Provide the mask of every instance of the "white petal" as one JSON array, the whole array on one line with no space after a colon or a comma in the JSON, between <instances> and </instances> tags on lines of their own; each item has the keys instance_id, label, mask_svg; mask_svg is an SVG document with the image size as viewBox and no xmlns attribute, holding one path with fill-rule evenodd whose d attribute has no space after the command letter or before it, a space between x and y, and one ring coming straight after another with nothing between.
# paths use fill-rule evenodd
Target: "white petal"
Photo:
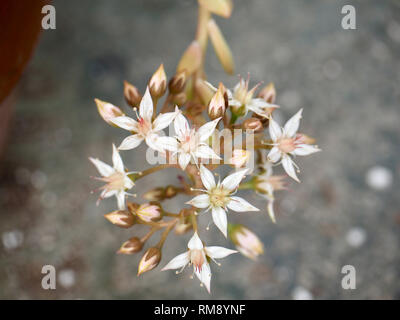
<instances>
[{"instance_id":1,"label":"white petal","mask_svg":"<svg viewBox=\"0 0 400 320\"><path fill-rule=\"evenodd\" d=\"M199 128L197 133L199 136L201 142L206 141L213 133L218 123L221 118L218 118L205 124Z\"/></svg>"},{"instance_id":2,"label":"white petal","mask_svg":"<svg viewBox=\"0 0 400 320\"><path fill-rule=\"evenodd\" d=\"M242 198L241 197L237 197L233 196L229 198L231 199L227 205L228 208L234 211L239 212L255 211L259 211L259 209L255 207Z\"/></svg>"},{"instance_id":3,"label":"white petal","mask_svg":"<svg viewBox=\"0 0 400 320\"><path fill-rule=\"evenodd\" d=\"M210 205L209 196L208 194L202 194L195 197L186 203L202 209L206 208Z\"/></svg>"},{"instance_id":4,"label":"white petal","mask_svg":"<svg viewBox=\"0 0 400 320\"><path fill-rule=\"evenodd\" d=\"M301 144L296 147L296 149L292 152L296 155L300 156L304 156L308 155L321 151L319 148L313 145L303 144Z\"/></svg>"},{"instance_id":5,"label":"white petal","mask_svg":"<svg viewBox=\"0 0 400 320\"><path fill-rule=\"evenodd\" d=\"M116 196L118 192L117 190L112 190L108 191L105 189L101 192L100 198L106 199L105 198L113 197L111 196Z\"/></svg>"},{"instance_id":6,"label":"white petal","mask_svg":"<svg viewBox=\"0 0 400 320\"><path fill-rule=\"evenodd\" d=\"M154 121L153 124L153 131L156 132L162 130L170 125L177 115L177 112L167 112L169 113L159 114L157 117Z\"/></svg>"},{"instance_id":7,"label":"white petal","mask_svg":"<svg viewBox=\"0 0 400 320\"><path fill-rule=\"evenodd\" d=\"M239 101L235 99L231 99L230 101L229 99L229 106L238 107L242 106L242 103Z\"/></svg>"},{"instance_id":8,"label":"white petal","mask_svg":"<svg viewBox=\"0 0 400 320\"><path fill-rule=\"evenodd\" d=\"M195 150L194 154L197 158L212 159L222 159L213 151L215 150L211 149L208 145L201 145Z\"/></svg>"},{"instance_id":9,"label":"white petal","mask_svg":"<svg viewBox=\"0 0 400 320\"><path fill-rule=\"evenodd\" d=\"M176 152L178 149L178 143L176 139L172 137L161 136L163 137L161 137L156 138L156 144L159 145L162 149L163 150L168 150L166 151Z\"/></svg>"},{"instance_id":10,"label":"white petal","mask_svg":"<svg viewBox=\"0 0 400 320\"><path fill-rule=\"evenodd\" d=\"M143 140L144 139L140 136L136 134L134 135L129 136L123 140L121 144L118 148L120 150L128 150L136 148Z\"/></svg>"},{"instance_id":11,"label":"white petal","mask_svg":"<svg viewBox=\"0 0 400 320\"><path fill-rule=\"evenodd\" d=\"M113 154L112 159L114 168L118 171L120 172L124 172L124 165L120 155L117 149L113 143Z\"/></svg>"},{"instance_id":12,"label":"white petal","mask_svg":"<svg viewBox=\"0 0 400 320\"><path fill-rule=\"evenodd\" d=\"M303 109L301 109L293 116L287 121L284 127L284 132L287 137L294 137L299 127L301 116L302 118L302 113Z\"/></svg>"},{"instance_id":13,"label":"white petal","mask_svg":"<svg viewBox=\"0 0 400 320\"><path fill-rule=\"evenodd\" d=\"M296 172L292 159L288 156L284 156L282 160L282 163L283 167L288 175L295 180L295 181L300 182L300 181L297 176Z\"/></svg>"},{"instance_id":14,"label":"white petal","mask_svg":"<svg viewBox=\"0 0 400 320\"><path fill-rule=\"evenodd\" d=\"M273 206L274 202L273 198L268 201L267 210L270 217L274 224L275 222L276 224L276 220Z\"/></svg>"},{"instance_id":15,"label":"white petal","mask_svg":"<svg viewBox=\"0 0 400 320\"><path fill-rule=\"evenodd\" d=\"M105 177L109 176L115 172L114 168L113 168L107 164L102 161L98 159L92 158L90 157L89 159L95 166L99 172L103 177Z\"/></svg>"},{"instance_id":16,"label":"white petal","mask_svg":"<svg viewBox=\"0 0 400 320\"><path fill-rule=\"evenodd\" d=\"M153 103L152 98L149 91L149 89L147 86L146 91L140 103L139 111L140 117L149 122L151 122L153 113Z\"/></svg>"},{"instance_id":17,"label":"white petal","mask_svg":"<svg viewBox=\"0 0 400 320\"><path fill-rule=\"evenodd\" d=\"M273 141L277 141L282 135L282 130L278 123L271 117L269 121L269 130L270 136Z\"/></svg>"},{"instance_id":18,"label":"white petal","mask_svg":"<svg viewBox=\"0 0 400 320\"><path fill-rule=\"evenodd\" d=\"M178 157L178 161L179 165L183 171L184 170L185 170L190 161L191 157L191 155L187 153L180 153Z\"/></svg>"},{"instance_id":19,"label":"white petal","mask_svg":"<svg viewBox=\"0 0 400 320\"><path fill-rule=\"evenodd\" d=\"M207 262L203 263L203 264L200 272L197 271L195 272L200 281L203 283L209 294L210 292L211 273L211 272L209 264Z\"/></svg>"},{"instance_id":20,"label":"white petal","mask_svg":"<svg viewBox=\"0 0 400 320\"><path fill-rule=\"evenodd\" d=\"M159 135L155 134L149 134L146 138L145 140L147 145L154 150L161 152L165 152L164 149L163 141Z\"/></svg>"},{"instance_id":21,"label":"white petal","mask_svg":"<svg viewBox=\"0 0 400 320\"><path fill-rule=\"evenodd\" d=\"M279 148L275 146L270 151L267 156L268 160L274 163L281 159L282 153L279 149Z\"/></svg>"},{"instance_id":22,"label":"white petal","mask_svg":"<svg viewBox=\"0 0 400 320\"><path fill-rule=\"evenodd\" d=\"M226 177L222 182L222 186L227 189L232 191L233 190L237 188L244 177L249 170L247 167L246 169L245 169L235 172L232 174Z\"/></svg>"},{"instance_id":23,"label":"white petal","mask_svg":"<svg viewBox=\"0 0 400 320\"><path fill-rule=\"evenodd\" d=\"M160 270L163 271L173 269L178 269L182 268L190 262L189 257L189 252L185 252L185 253L180 254L174 258L163 268Z\"/></svg>"},{"instance_id":24,"label":"white petal","mask_svg":"<svg viewBox=\"0 0 400 320\"><path fill-rule=\"evenodd\" d=\"M211 246L209 247L205 247L206 254L211 258L215 259L219 259L224 258L234 253L236 253L239 251L228 249L223 247L217 246Z\"/></svg>"},{"instance_id":25,"label":"white petal","mask_svg":"<svg viewBox=\"0 0 400 320\"><path fill-rule=\"evenodd\" d=\"M119 210L124 210L125 208L125 193L126 192L122 191L116 194L118 205Z\"/></svg>"},{"instance_id":26,"label":"white petal","mask_svg":"<svg viewBox=\"0 0 400 320\"><path fill-rule=\"evenodd\" d=\"M125 176L124 181L124 186L126 189L130 189L135 185L133 181L127 176Z\"/></svg>"},{"instance_id":27,"label":"white petal","mask_svg":"<svg viewBox=\"0 0 400 320\"><path fill-rule=\"evenodd\" d=\"M188 244L188 248L191 250L199 250L203 249L203 244L196 231L190 240L189 240Z\"/></svg>"},{"instance_id":28,"label":"white petal","mask_svg":"<svg viewBox=\"0 0 400 320\"><path fill-rule=\"evenodd\" d=\"M137 121L129 117L125 116L120 116L122 117L117 117L110 119L110 121L119 127L126 130L131 131L137 131L138 125Z\"/></svg>"},{"instance_id":29,"label":"white petal","mask_svg":"<svg viewBox=\"0 0 400 320\"><path fill-rule=\"evenodd\" d=\"M174 121L174 126L175 132L180 139L182 141L190 130L189 124L185 116L180 113L176 116L176 117Z\"/></svg>"},{"instance_id":30,"label":"white petal","mask_svg":"<svg viewBox=\"0 0 400 320\"><path fill-rule=\"evenodd\" d=\"M216 207L212 209L212 217L215 224L218 228L224 235L226 238L227 236L227 217L226 213L224 209L220 207Z\"/></svg>"},{"instance_id":31,"label":"white petal","mask_svg":"<svg viewBox=\"0 0 400 320\"><path fill-rule=\"evenodd\" d=\"M207 190L209 190L215 187L215 180L213 175L212 172L202 165L200 167L200 177L204 186Z\"/></svg>"}]
</instances>

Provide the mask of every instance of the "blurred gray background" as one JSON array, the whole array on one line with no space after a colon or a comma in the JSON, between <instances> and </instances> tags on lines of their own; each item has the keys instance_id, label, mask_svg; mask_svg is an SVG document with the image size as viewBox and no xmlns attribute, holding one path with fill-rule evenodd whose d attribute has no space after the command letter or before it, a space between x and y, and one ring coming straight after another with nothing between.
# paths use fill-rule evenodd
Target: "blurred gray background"
<instances>
[{"instance_id":1,"label":"blurred gray background","mask_svg":"<svg viewBox=\"0 0 400 320\"><path fill-rule=\"evenodd\" d=\"M302 184L291 183L288 192L278 192L276 207L278 224L272 224L265 211L266 203L256 195L246 194L247 200L265 210L260 214L229 214L229 220L245 224L257 233L265 244L265 253L256 263L238 254L222 260L222 267L213 266L212 295L208 295L197 280L189 280L189 269L177 277L174 272L159 272L160 268L136 278L139 256L123 256L115 254L122 242L139 232L137 228L121 230L104 220L103 215L115 208L114 198L95 206L97 196L89 194L98 184L88 177L98 173L86 158L92 155L110 163L112 142L119 143L126 133L105 124L98 115L93 101L95 97L123 106L123 80L128 80L143 90L148 80L160 63L164 63L167 74L171 76L183 51L194 37L197 14L195 0L79 1L57 1L53 2L57 11L57 30L43 32L33 59L15 93L15 114L8 147L1 161L0 182L0 297L10 299L116 299L209 299L400 299L400 261L399 238L400 216L399 184L400 166L399 84L400 72L400 6L398 1L260 0L234 1L235 7L231 19L216 18L233 50L238 74L250 74L254 84L260 81L276 83L281 111L276 115L283 121L304 106L301 131L317 138L323 152L299 160ZM207 68L209 78L214 84L222 80L232 87L238 79L224 74L213 52L209 49ZM167 239L162 265L186 248L188 235ZM172 183L179 172L171 170L142 180L136 192L140 193L155 184ZM41 288L41 267L47 263L57 268L57 290L46 291ZM357 9L357 30L341 29L342 5L352 3ZM137 170L146 169L143 146L135 152L124 152L123 157L128 167ZM343 290L341 286L343 265L353 265L357 272L357 290ZM214 245L231 246L213 226L207 236ZM166 202L170 210L178 210L185 198Z\"/></svg>"}]
</instances>

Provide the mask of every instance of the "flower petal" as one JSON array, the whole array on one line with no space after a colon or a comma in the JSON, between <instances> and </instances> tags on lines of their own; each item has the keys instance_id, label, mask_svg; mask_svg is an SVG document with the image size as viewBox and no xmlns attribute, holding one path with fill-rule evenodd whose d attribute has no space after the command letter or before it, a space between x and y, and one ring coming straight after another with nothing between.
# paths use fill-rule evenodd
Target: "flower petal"
<instances>
[{"instance_id":1,"label":"flower petal","mask_svg":"<svg viewBox=\"0 0 400 320\"><path fill-rule=\"evenodd\" d=\"M175 112L171 112L160 114L157 117L154 121L153 124L153 131L156 132L162 130L170 125L177 115L178 114L175 110Z\"/></svg>"},{"instance_id":2,"label":"flower petal","mask_svg":"<svg viewBox=\"0 0 400 320\"><path fill-rule=\"evenodd\" d=\"M110 166L102 161L98 159L92 158L90 157L89 159L95 166L99 172L103 177L106 177L112 174L116 170Z\"/></svg>"},{"instance_id":3,"label":"flower petal","mask_svg":"<svg viewBox=\"0 0 400 320\"><path fill-rule=\"evenodd\" d=\"M147 85L146 91L140 103L139 111L140 117L147 121L147 122L151 122L152 121L153 109L153 103L152 98L149 91L149 87Z\"/></svg>"},{"instance_id":4,"label":"flower petal","mask_svg":"<svg viewBox=\"0 0 400 320\"><path fill-rule=\"evenodd\" d=\"M292 152L296 155L300 156L304 156L308 155L321 151L317 146L305 144L301 144L296 147L296 149Z\"/></svg>"},{"instance_id":5,"label":"flower petal","mask_svg":"<svg viewBox=\"0 0 400 320\"><path fill-rule=\"evenodd\" d=\"M147 136L145 140L147 145L154 150L161 152L165 152L164 150L163 139L160 138L167 138L165 137L160 137L159 135L152 133L148 135Z\"/></svg>"},{"instance_id":6,"label":"flower petal","mask_svg":"<svg viewBox=\"0 0 400 320\"><path fill-rule=\"evenodd\" d=\"M180 153L178 157L178 161L179 165L183 171L184 170L185 170L190 161L191 157L191 155L187 153Z\"/></svg>"},{"instance_id":7,"label":"flower petal","mask_svg":"<svg viewBox=\"0 0 400 320\"><path fill-rule=\"evenodd\" d=\"M288 175L296 181L300 183L300 181L297 176L296 172L292 159L288 156L284 156L282 159L282 164L284 169Z\"/></svg>"},{"instance_id":8,"label":"flower petal","mask_svg":"<svg viewBox=\"0 0 400 320\"><path fill-rule=\"evenodd\" d=\"M157 138L156 144L160 146L164 152L166 149L167 151L176 152L178 149L178 143L176 139L172 137L162 136Z\"/></svg>"},{"instance_id":9,"label":"flower petal","mask_svg":"<svg viewBox=\"0 0 400 320\"><path fill-rule=\"evenodd\" d=\"M200 208L202 209L206 208L210 205L209 196L208 194L202 194L195 197L186 203L187 204L195 206L196 208Z\"/></svg>"},{"instance_id":10,"label":"flower petal","mask_svg":"<svg viewBox=\"0 0 400 320\"><path fill-rule=\"evenodd\" d=\"M270 116L269 125L269 131L271 139L275 142L276 141L282 136L282 130L278 123L271 117Z\"/></svg>"},{"instance_id":11,"label":"flower petal","mask_svg":"<svg viewBox=\"0 0 400 320\"><path fill-rule=\"evenodd\" d=\"M280 151L278 147L276 147L276 146L272 148L268 154L267 157L268 160L274 163L278 161L281 157L282 156L282 152Z\"/></svg>"},{"instance_id":12,"label":"flower petal","mask_svg":"<svg viewBox=\"0 0 400 320\"><path fill-rule=\"evenodd\" d=\"M206 255L213 259L217 259L224 258L234 253L236 253L239 251L229 249L219 246L212 246L208 247L205 247Z\"/></svg>"},{"instance_id":13,"label":"flower petal","mask_svg":"<svg viewBox=\"0 0 400 320\"><path fill-rule=\"evenodd\" d=\"M202 250L203 248L203 244L196 231L190 240L189 240L188 244L188 248L191 250Z\"/></svg>"},{"instance_id":14,"label":"flower petal","mask_svg":"<svg viewBox=\"0 0 400 320\"><path fill-rule=\"evenodd\" d=\"M176 117L174 121L174 126L175 132L178 137L180 140L184 140L187 134L189 133L190 129L189 124L187 120L183 114L179 113Z\"/></svg>"},{"instance_id":15,"label":"flower petal","mask_svg":"<svg viewBox=\"0 0 400 320\"><path fill-rule=\"evenodd\" d=\"M135 185L133 181L126 175L124 178L124 186L126 189L130 189Z\"/></svg>"},{"instance_id":16,"label":"flower petal","mask_svg":"<svg viewBox=\"0 0 400 320\"><path fill-rule=\"evenodd\" d=\"M267 209L269 215L273 223L276 223L276 220L273 206L274 202L274 199L270 199L268 202Z\"/></svg>"},{"instance_id":17,"label":"flower petal","mask_svg":"<svg viewBox=\"0 0 400 320\"><path fill-rule=\"evenodd\" d=\"M123 191L121 191L117 193L116 196L118 204L119 211L120 210L125 210L125 192Z\"/></svg>"},{"instance_id":18,"label":"flower petal","mask_svg":"<svg viewBox=\"0 0 400 320\"><path fill-rule=\"evenodd\" d=\"M259 209L255 207L242 198L240 197L232 196L231 195L230 200L227 205L228 208L234 211L239 212L255 211L259 211Z\"/></svg>"},{"instance_id":19,"label":"flower petal","mask_svg":"<svg viewBox=\"0 0 400 320\"><path fill-rule=\"evenodd\" d=\"M287 121L284 127L284 134L288 137L294 137L297 132L298 129L300 124L300 120L302 117L302 113L303 109L300 109L298 112Z\"/></svg>"},{"instance_id":20,"label":"flower petal","mask_svg":"<svg viewBox=\"0 0 400 320\"><path fill-rule=\"evenodd\" d=\"M117 149L113 143L113 154L112 159L114 168L118 171L120 172L124 172L124 165L120 155Z\"/></svg>"},{"instance_id":21,"label":"flower petal","mask_svg":"<svg viewBox=\"0 0 400 320\"><path fill-rule=\"evenodd\" d=\"M110 121L120 128L130 131L137 131L138 125L137 121L129 117L125 116L119 116L121 117L117 117L110 119Z\"/></svg>"},{"instance_id":22,"label":"flower petal","mask_svg":"<svg viewBox=\"0 0 400 320\"><path fill-rule=\"evenodd\" d=\"M200 177L204 186L207 190L209 190L216 186L215 184L215 180L213 175L212 172L202 165L200 167Z\"/></svg>"},{"instance_id":23,"label":"flower petal","mask_svg":"<svg viewBox=\"0 0 400 320\"><path fill-rule=\"evenodd\" d=\"M118 148L120 150L128 150L136 148L143 140L143 138L137 134L129 136L123 140L121 144Z\"/></svg>"},{"instance_id":24,"label":"flower petal","mask_svg":"<svg viewBox=\"0 0 400 320\"><path fill-rule=\"evenodd\" d=\"M207 262L203 263L203 264L200 272L196 270L196 275L199 279L204 285L209 293L210 293L211 272L211 270L209 265Z\"/></svg>"},{"instance_id":25,"label":"flower petal","mask_svg":"<svg viewBox=\"0 0 400 320\"><path fill-rule=\"evenodd\" d=\"M224 235L226 238L227 236L227 216L226 212L223 208L219 207L214 207L216 208L212 208L212 217L215 224L218 228Z\"/></svg>"},{"instance_id":26,"label":"flower petal","mask_svg":"<svg viewBox=\"0 0 400 320\"><path fill-rule=\"evenodd\" d=\"M221 158L215 153L213 149L212 149L207 145L201 145L195 150L194 154L197 158L212 159L217 159L221 160Z\"/></svg>"},{"instance_id":27,"label":"flower petal","mask_svg":"<svg viewBox=\"0 0 400 320\"><path fill-rule=\"evenodd\" d=\"M189 253L188 251L181 254L180 254L174 258L163 268L160 270L163 271L173 269L178 269L182 268L190 262L189 257Z\"/></svg>"},{"instance_id":28,"label":"flower petal","mask_svg":"<svg viewBox=\"0 0 400 320\"><path fill-rule=\"evenodd\" d=\"M205 124L199 128L197 133L199 136L200 141L204 142L205 141L212 135L217 125L221 118L222 117L218 118Z\"/></svg>"},{"instance_id":29,"label":"flower petal","mask_svg":"<svg viewBox=\"0 0 400 320\"><path fill-rule=\"evenodd\" d=\"M248 168L241 170L233 173L233 174L227 176L222 182L222 186L227 189L231 191L237 188L242 180L249 170Z\"/></svg>"}]
</instances>

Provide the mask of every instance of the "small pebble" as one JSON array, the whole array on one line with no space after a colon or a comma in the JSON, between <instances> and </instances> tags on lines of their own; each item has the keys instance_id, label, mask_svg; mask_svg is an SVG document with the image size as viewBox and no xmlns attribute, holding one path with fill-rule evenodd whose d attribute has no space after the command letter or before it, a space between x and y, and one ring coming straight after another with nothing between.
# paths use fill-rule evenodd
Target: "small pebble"
<instances>
[{"instance_id":1,"label":"small pebble","mask_svg":"<svg viewBox=\"0 0 400 320\"><path fill-rule=\"evenodd\" d=\"M299 286L292 291L292 298L295 300L313 300L313 296L310 291L309 292L306 288Z\"/></svg>"},{"instance_id":2,"label":"small pebble","mask_svg":"<svg viewBox=\"0 0 400 320\"><path fill-rule=\"evenodd\" d=\"M366 182L372 189L379 190L383 190L388 188L392 185L393 181L393 176L392 172L388 169L382 166L375 166L371 168L367 171L366 178Z\"/></svg>"},{"instance_id":3,"label":"small pebble","mask_svg":"<svg viewBox=\"0 0 400 320\"><path fill-rule=\"evenodd\" d=\"M363 228L359 227L355 227L351 229L350 229L346 235L346 240L348 244L352 247L357 248L361 246L365 243L367 235L366 236L366 232Z\"/></svg>"}]
</instances>

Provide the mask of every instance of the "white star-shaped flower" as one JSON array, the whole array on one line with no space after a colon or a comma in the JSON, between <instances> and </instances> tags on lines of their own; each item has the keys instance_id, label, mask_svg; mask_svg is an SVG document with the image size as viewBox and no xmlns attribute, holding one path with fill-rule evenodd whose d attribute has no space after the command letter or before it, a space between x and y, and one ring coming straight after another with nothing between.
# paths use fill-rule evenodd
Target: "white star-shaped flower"
<instances>
[{"instance_id":1,"label":"white star-shaped flower","mask_svg":"<svg viewBox=\"0 0 400 320\"><path fill-rule=\"evenodd\" d=\"M283 167L288 175L298 182L300 182L296 174L295 168L299 171L298 167L291 158L291 156L305 156L316 152L321 151L316 145L310 145L305 143L304 136L300 134L297 134L303 109L301 109L293 116L288 120L283 128L271 117L269 121L269 131L273 147L270 151L267 157L269 161L275 163L281 160Z\"/></svg>"},{"instance_id":2,"label":"white star-shaped flower","mask_svg":"<svg viewBox=\"0 0 400 320\"><path fill-rule=\"evenodd\" d=\"M199 195L186 203L195 207L204 209L206 208L212 211L212 217L215 224L224 235L226 238L227 234L227 213L226 215L227 208L237 212L255 211L259 211L259 209L255 207L242 198L240 197L233 196L241 181L249 170L247 169L241 170L229 175L221 182L216 183L213 174L208 169L201 165L200 168L200 177L205 188L205 190L201 190L204 194Z\"/></svg>"},{"instance_id":3,"label":"white star-shaped flower","mask_svg":"<svg viewBox=\"0 0 400 320\"><path fill-rule=\"evenodd\" d=\"M206 142L213 133L218 123L221 118L216 119L205 124L197 130L191 129L186 118L180 113L176 117L174 121L174 127L177 139L174 145L170 144L166 149L173 152L178 158L178 162L183 171L185 170L191 159L198 165L198 159L204 158L205 159L221 159Z\"/></svg>"},{"instance_id":4,"label":"white star-shaped flower","mask_svg":"<svg viewBox=\"0 0 400 320\"><path fill-rule=\"evenodd\" d=\"M179 269L183 270L187 264L192 264L196 275L201 282L206 288L210 294L211 270L207 258L208 257L214 261L219 265L214 259L219 259L224 258L232 254L237 252L237 251L218 246L203 247L204 246L196 231L188 243L188 248L189 250L177 256L170 261L162 270Z\"/></svg>"},{"instance_id":5,"label":"white star-shaped flower","mask_svg":"<svg viewBox=\"0 0 400 320\"><path fill-rule=\"evenodd\" d=\"M124 164L116 147L113 144L113 154L112 159L113 163L113 167L105 163L98 159L92 158L90 157L89 159L96 167L102 177L96 178L95 179L106 182L106 184L98 189L102 190L99 200L113 196L116 196L118 204L118 208L121 210L125 210L125 198L127 194L126 190L130 189L134 186L134 182L130 179L128 175L136 172L126 172L124 168Z\"/></svg>"},{"instance_id":6,"label":"white star-shaped flower","mask_svg":"<svg viewBox=\"0 0 400 320\"><path fill-rule=\"evenodd\" d=\"M162 130L169 126L179 112L177 107L174 112L160 114L152 121L153 113L153 103L148 86L141 101L139 109L139 113L137 116L138 121L126 116L120 116L109 120L120 128L130 131L133 134L124 139L120 146L117 148L120 150L128 150L136 148L144 139L148 146L153 149L159 151L163 151L170 143L174 143L174 139L169 137L160 137L159 134Z\"/></svg>"}]
</instances>

